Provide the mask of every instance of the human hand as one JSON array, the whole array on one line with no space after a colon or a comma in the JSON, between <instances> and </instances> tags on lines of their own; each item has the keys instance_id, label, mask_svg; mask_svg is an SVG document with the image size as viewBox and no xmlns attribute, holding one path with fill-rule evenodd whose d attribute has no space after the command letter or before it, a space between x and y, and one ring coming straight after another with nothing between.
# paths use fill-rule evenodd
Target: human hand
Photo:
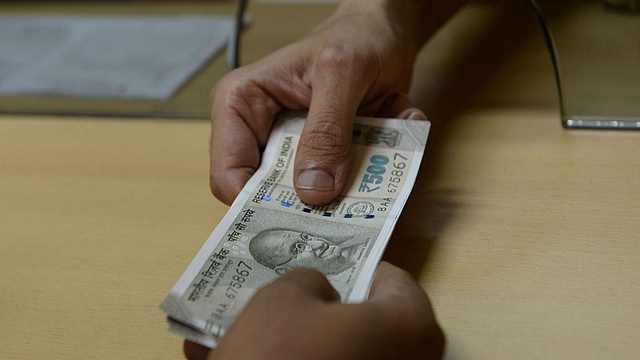
<instances>
[{"instance_id":1,"label":"human hand","mask_svg":"<svg viewBox=\"0 0 640 360\"><path fill-rule=\"evenodd\" d=\"M351 359L408 359L437 359L442 357L445 343L444 336L435 319L429 300L420 286L404 271L388 263L382 262L377 269L368 300L361 304L341 304L339 296L323 275L313 270L298 268L284 275L271 284L258 291L213 351L185 340L184 351L189 360L259 359L263 360L274 359L282 360L299 359L313 360L318 359L344 360Z\"/></svg>"},{"instance_id":2,"label":"human hand","mask_svg":"<svg viewBox=\"0 0 640 360\"><path fill-rule=\"evenodd\" d=\"M419 110L410 108L407 92L410 84L413 64L418 50L424 41L423 33L416 30L420 21L435 23L419 17L417 9L423 1L375 0L344 0L334 15L303 39L276 52L255 63L231 72L217 83L211 94L211 113L212 127L210 184L213 195L229 205L259 166L261 153L267 142L276 114L284 109L302 110L308 108L308 118L302 133L294 166L294 182L297 193L303 201L313 205L328 203L340 193L347 180L350 165L349 148L351 142L352 120L355 115L386 117L407 117L415 111L414 118L426 118Z\"/></svg>"}]
</instances>

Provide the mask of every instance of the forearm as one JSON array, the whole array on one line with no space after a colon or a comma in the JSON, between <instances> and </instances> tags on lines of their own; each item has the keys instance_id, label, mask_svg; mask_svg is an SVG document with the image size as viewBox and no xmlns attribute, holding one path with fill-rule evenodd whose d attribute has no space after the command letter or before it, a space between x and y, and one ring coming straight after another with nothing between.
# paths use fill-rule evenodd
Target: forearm
<instances>
[{"instance_id":1,"label":"forearm","mask_svg":"<svg viewBox=\"0 0 640 360\"><path fill-rule=\"evenodd\" d=\"M394 28L399 37L412 46L417 52L435 32L451 18L468 0L343 0L335 14L337 15L358 12L369 12L382 14Z\"/></svg>"}]
</instances>

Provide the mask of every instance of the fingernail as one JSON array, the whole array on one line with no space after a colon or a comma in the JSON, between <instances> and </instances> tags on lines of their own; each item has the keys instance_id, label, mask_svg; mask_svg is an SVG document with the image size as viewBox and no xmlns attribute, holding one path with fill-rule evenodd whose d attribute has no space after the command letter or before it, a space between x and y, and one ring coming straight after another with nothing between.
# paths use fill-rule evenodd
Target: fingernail
<instances>
[{"instance_id":1,"label":"fingernail","mask_svg":"<svg viewBox=\"0 0 640 360\"><path fill-rule=\"evenodd\" d=\"M323 171L317 170L305 170L299 174L297 178L297 187L303 189L326 191L333 190L335 181L333 176Z\"/></svg>"},{"instance_id":2,"label":"fingernail","mask_svg":"<svg viewBox=\"0 0 640 360\"><path fill-rule=\"evenodd\" d=\"M425 120L428 118L420 111L413 111L408 117L407 119L412 120Z\"/></svg>"}]
</instances>

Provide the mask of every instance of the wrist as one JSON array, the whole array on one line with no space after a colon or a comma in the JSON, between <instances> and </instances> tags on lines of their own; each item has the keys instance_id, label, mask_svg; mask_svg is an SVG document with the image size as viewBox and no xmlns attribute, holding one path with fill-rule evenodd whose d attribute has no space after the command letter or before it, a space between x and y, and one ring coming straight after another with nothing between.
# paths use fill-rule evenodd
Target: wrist
<instances>
[{"instance_id":1,"label":"wrist","mask_svg":"<svg viewBox=\"0 0 640 360\"><path fill-rule=\"evenodd\" d=\"M400 40L404 42L417 52L438 29L461 7L469 0L343 0L336 13L340 14L369 12L383 16Z\"/></svg>"}]
</instances>

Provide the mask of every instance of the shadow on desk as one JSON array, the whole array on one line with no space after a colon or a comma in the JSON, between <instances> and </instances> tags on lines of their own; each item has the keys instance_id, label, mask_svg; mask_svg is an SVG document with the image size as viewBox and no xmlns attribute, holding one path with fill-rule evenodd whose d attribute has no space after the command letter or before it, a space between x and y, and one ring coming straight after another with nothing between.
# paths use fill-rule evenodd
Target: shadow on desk
<instances>
[{"instance_id":1,"label":"shadow on desk","mask_svg":"<svg viewBox=\"0 0 640 360\"><path fill-rule=\"evenodd\" d=\"M456 221L456 213L462 205L455 201L462 195L460 189L449 187L441 188L438 184L438 175L445 164L441 163L452 129L457 126L456 120L471 108L485 107L489 108L558 109L558 130L561 130L558 99L553 74L553 66L542 35L533 13L525 2L488 1L471 3L434 37L423 50L417 62L411 94L413 103L424 110L433 124L420 174L383 259L400 264L415 277L428 278L428 258L438 244L438 239L449 224ZM523 62L541 68L525 71L515 68L513 64L523 65L522 57L535 59ZM444 59L431 57L430 53L447 54ZM518 88L504 88L513 86L513 76L518 77Z\"/></svg>"}]
</instances>

